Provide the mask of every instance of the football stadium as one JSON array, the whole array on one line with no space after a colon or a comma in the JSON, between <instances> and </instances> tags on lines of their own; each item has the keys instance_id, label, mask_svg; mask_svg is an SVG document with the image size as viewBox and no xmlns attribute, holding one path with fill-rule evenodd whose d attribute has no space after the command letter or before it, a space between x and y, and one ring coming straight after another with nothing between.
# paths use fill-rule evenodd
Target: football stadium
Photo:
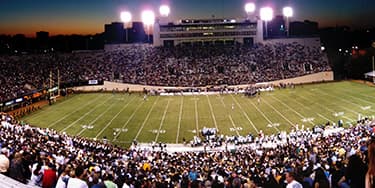
<instances>
[{"instance_id":1,"label":"football stadium","mask_svg":"<svg viewBox=\"0 0 375 188\"><path fill-rule=\"evenodd\" d=\"M0 36L0 122L0 187L86 188L169 187L193 188L208 187L253 188L257 187L272 188L348 188L373 187L375 174L375 86L374 55L375 43L373 31L366 30L366 45L354 42L347 48L335 48L331 46L323 30L319 32L316 22L292 22L293 7L261 7L251 1L244 5L244 16L240 18L183 18L175 21L169 16L172 8L165 4L161 4L159 14L147 9L141 13L142 22L135 22L130 11L122 11L119 16L121 21L105 25L103 34L82 39L78 36L63 36L49 37L47 32L38 32L35 41L20 46L22 36ZM97 48L95 42L99 38L103 45Z\"/></svg>"}]
</instances>

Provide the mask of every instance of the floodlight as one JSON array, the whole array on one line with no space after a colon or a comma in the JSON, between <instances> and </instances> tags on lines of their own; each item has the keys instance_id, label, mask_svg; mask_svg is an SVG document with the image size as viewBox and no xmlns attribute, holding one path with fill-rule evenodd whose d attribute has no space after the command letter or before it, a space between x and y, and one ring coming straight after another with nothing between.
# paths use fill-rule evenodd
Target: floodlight
<instances>
[{"instance_id":1,"label":"floodlight","mask_svg":"<svg viewBox=\"0 0 375 188\"><path fill-rule=\"evenodd\" d=\"M167 5L161 5L159 9L159 11L160 15L164 17L168 17L168 16L170 12L170 7Z\"/></svg>"},{"instance_id":2,"label":"floodlight","mask_svg":"<svg viewBox=\"0 0 375 188\"><path fill-rule=\"evenodd\" d=\"M290 7L284 7L283 10L283 15L286 17L292 17L293 15L293 9Z\"/></svg>"},{"instance_id":3,"label":"floodlight","mask_svg":"<svg viewBox=\"0 0 375 188\"><path fill-rule=\"evenodd\" d=\"M261 20L267 21L271 21L273 17L273 12L272 8L268 7L264 7L260 9L260 14Z\"/></svg>"},{"instance_id":4,"label":"floodlight","mask_svg":"<svg viewBox=\"0 0 375 188\"><path fill-rule=\"evenodd\" d=\"M245 10L247 14L252 13L255 11L255 4L253 3L246 3L245 6Z\"/></svg>"},{"instance_id":5,"label":"floodlight","mask_svg":"<svg viewBox=\"0 0 375 188\"><path fill-rule=\"evenodd\" d=\"M131 13L127 11L123 11L122 13L121 11L120 17L122 22L127 23L129 23L131 21L132 17Z\"/></svg>"},{"instance_id":6,"label":"floodlight","mask_svg":"<svg viewBox=\"0 0 375 188\"><path fill-rule=\"evenodd\" d=\"M146 10L144 11L143 11L141 15L142 19L142 22L147 25L151 25L154 24L155 18L154 12L150 10Z\"/></svg>"}]
</instances>

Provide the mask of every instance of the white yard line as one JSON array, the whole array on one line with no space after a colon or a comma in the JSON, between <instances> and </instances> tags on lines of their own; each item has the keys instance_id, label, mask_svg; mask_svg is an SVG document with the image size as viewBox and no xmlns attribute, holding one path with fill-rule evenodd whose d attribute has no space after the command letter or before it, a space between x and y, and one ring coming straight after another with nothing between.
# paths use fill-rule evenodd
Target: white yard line
<instances>
[{"instance_id":1,"label":"white yard line","mask_svg":"<svg viewBox=\"0 0 375 188\"><path fill-rule=\"evenodd\" d=\"M307 118L305 117L301 114L292 108L288 105L277 98L273 96L270 96L285 106L291 110L296 114L302 118L302 119ZM313 122L309 121L308 121L311 125L315 125Z\"/></svg>"},{"instance_id":2,"label":"white yard line","mask_svg":"<svg viewBox=\"0 0 375 188\"><path fill-rule=\"evenodd\" d=\"M296 125L293 123L287 118L282 114L275 108L271 105L265 100L263 100L265 104L267 104L269 106L277 113L291 125L295 128L296 128Z\"/></svg>"},{"instance_id":3,"label":"white yard line","mask_svg":"<svg viewBox=\"0 0 375 188\"><path fill-rule=\"evenodd\" d=\"M180 131L181 123L182 115L183 105L183 101L184 97L181 96L181 103L179 115L178 127L176 139L176 145L178 142Z\"/></svg>"},{"instance_id":4,"label":"white yard line","mask_svg":"<svg viewBox=\"0 0 375 188\"><path fill-rule=\"evenodd\" d=\"M226 107L226 105L223 100L223 97L220 97L219 99L223 105L224 107L225 109Z\"/></svg>"},{"instance_id":5,"label":"white yard line","mask_svg":"<svg viewBox=\"0 0 375 188\"><path fill-rule=\"evenodd\" d=\"M155 142L157 142L161 129L166 116L167 111L170 103L170 100L168 100L167 106L166 106L161 120L157 134L155 138Z\"/></svg>"},{"instance_id":6,"label":"white yard line","mask_svg":"<svg viewBox=\"0 0 375 188\"><path fill-rule=\"evenodd\" d=\"M153 104L146 117L137 133L135 137L134 136L134 140L137 140L139 135L140 135L140 134L146 123L147 122L150 115L152 111L155 106L155 105L157 102L160 96L159 95Z\"/></svg>"},{"instance_id":7,"label":"white yard line","mask_svg":"<svg viewBox=\"0 0 375 188\"><path fill-rule=\"evenodd\" d=\"M194 100L195 106L195 113L196 127L196 135L199 136L199 124L198 117L199 119L198 115L197 104L197 100ZM194 98L195 99L196 99L195 95Z\"/></svg>"},{"instance_id":8,"label":"white yard line","mask_svg":"<svg viewBox=\"0 0 375 188\"><path fill-rule=\"evenodd\" d=\"M330 96L331 98L338 99L347 103L359 106L359 107L363 107L362 106L351 102L347 100L336 97L328 94L325 92L321 91L319 92L327 96ZM346 108L345 109L352 112L356 114L360 114L361 113L357 112L345 107L342 108Z\"/></svg>"},{"instance_id":9,"label":"white yard line","mask_svg":"<svg viewBox=\"0 0 375 188\"><path fill-rule=\"evenodd\" d=\"M101 103L98 105L97 105L89 111L87 112L79 118L67 126L62 130L59 132L63 132L65 131L69 128L71 127L76 123L87 116L88 115L100 106L106 102L110 99L114 98L112 97L108 97L107 100L105 100Z\"/></svg>"},{"instance_id":10,"label":"white yard line","mask_svg":"<svg viewBox=\"0 0 375 188\"><path fill-rule=\"evenodd\" d=\"M219 130L218 127L217 123L213 110L210 100L208 96L209 95L206 95L210 109L211 115L214 122L214 123L216 130Z\"/></svg>"},{"instance_id":11,"label":"white yard line","mask_svg":"<svg viewBox=\"0 0 375 188\"><path fill-rule=\"evenodd\" d=\"M292 101L295 102L300 105L300 106L309 110L312 110L309 106L305 105L300 102L296 100ZM335 121L331 120L325 116L319 113L316 113L317 115L330 122L334 122ZM301 96L296 96L299 97Z\"/></svg>"},{"instance_id":12,"label":"white yard line","mask_svg":"<svg viewBox=\"0 0 375 188\"><path fill-rule=\"evenodd\" d=\"M50 128L59 122L63 120L73 114L89 105L95 102L100 98L101 98L101 95L98 95L95 99L88 103L73 111L67 114L61 118L57 120L53 123L48 126L48 128Z\"/></svg>"},{"instance_id":13,"label":"white yard line","mask_svg":"<svg viewBox=\"0 0 375 188\"><path fill-rule=\"evenodd\" d=\"M132 118L133 118L135 114L138 110L144 103L144 99L141 104L140 102L137 107L133 112L126 122L124 124L121 129L125 129L128 124ZM112 141L116 141L119 136L121 133L121 132L117 134L116 135L113 139Z\"/></svg>"},{"instance_id":14,"label":"white yard line","mask_svg":"<svg viewBox=\"0 0 375 188\"><path fill-rule=\"evenodd\" d=\"M133 97L133 99L131 100L124 106L122 108L107 124L103 127L95 137L96 138L102 134L114 120L115 119L116 119L121 112L126 108L127 108L127 106L137 97Z\"/></svg>"},{"instance_id":15,"label":"white yard line","mask_svg":"<svg viewBox=\"0 0 375 188\"><path fill-rule=\"evenodd\" d=\"M242 110L243 114L247 119L257 133L259 133L259 132L255 125L254 124L243 109L242 107L238 102L233 96L231 93L230 95L235 102L237 106L240 106L238 107Z\"/></svg>"},{"instance_id":16,"label":"white yard line","mask_svg":"<svg viewBox=\"0 0 375 188\"><path fill-rule=\"evenodd\" d=\"M87 125L92 125L94 123L100 118L107 112L108 112L115 103L113 103L108 107L107 108L107 109L98 116ZM86 129L82 128L80 132L75 135L78 136L82 134Z\"/></svg>"},{"instance_id":17,"label":"white yard line","mask_svg":"<svg viewBox=\"0 0 375 188\"><path fill-rule=\"evenodd\" d=\"M34 113L33 112L33 116L32 119L36 120L42 117L39 117L43 114L44 116L44 113L40 113L45 111L43 109L43 108L39 110ZM68 101L73 101L69 99L62 99L65 100L60 103L58 103L59 105L64 103ZM79 95L77 98L77 100L80 99L81 96ZM31 117L29 116L24 119L27 120Z\"/></svg>"},{"instance_id":18,"label":"white yard line","mask_svg":"<svg viewBox=\"0 0 375 188\"><path fill-rule=\"evenodd\" d=\"M337 112L325 106L320 104L321 103L314 103L325 109L331 112L332 113L334 113ZM350 121L354 121L352 119L347 117L348 116L341 116L344 118ZM310 100L308 99L305 97L302 96L304 95L299 95L299 97L300 97L308 101ZM341 108L343 108L342 106Z\"/></svg>"},{"instance_id":19,"label":"white yard line","mask_svg":"<svg viewBox=\"0 0 375 188\"><path fill-rule=\"evenodd\" d=\"M356 95L350 95L346 93L349 93L349 91L345 90L340 90L346 92L343 94L351 98L357 99L366 103L371 104L369 105L374 105L374 103L372 102L370 102L361 98L354 96ZM358 105L361 107L363 106Z\"/></svg>"},{"instance_id":20,"label":"white yard line","mask_svg":"<svg viewBox=\"0 0 375 188\"><path fill-rule=\"evenodd\" d=\"M229 118L231 122L233 127L234 127L236 132L239 137L240 135L234 122L230 114L229 117Z\"/></svg>"},{"instance_id":21,"label":"white yard line","mask_svg":"<svg viewBox=\"0 0 375 188\"><path fill-rule=\"evenodd\" d=\"M270 125L271 125L275 124L263 113L264 112L260 110L254 103L249 100L250 104L252 104L259 113L261 113L262 116L267 120ZM280 132L280 131L277 127L273 126L272 126L275 130L276 128L276 131Z\"/></svg>"}]
</instances>

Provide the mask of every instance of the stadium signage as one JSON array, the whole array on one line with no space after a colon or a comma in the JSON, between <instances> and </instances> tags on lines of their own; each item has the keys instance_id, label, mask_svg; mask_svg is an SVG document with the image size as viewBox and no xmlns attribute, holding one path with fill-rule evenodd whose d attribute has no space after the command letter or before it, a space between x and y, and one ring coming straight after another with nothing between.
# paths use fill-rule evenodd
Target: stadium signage
<instances>
[{"instance_id":1,"label":"stadium signage","mask_svg":"<svg viewBox=\"0 0 375 188\"><path fill-rule=\"evenodd\" d=\"M14 103L13 99L12 101L9 101L5 103L5 106L8 106L13 104Z\"/></svg>"},{"instance_id":2,"label":"stadium signage","mask_svg":"<svg viewBox=\"0 0 375 188\"><path fill-rule=\"evenodd\" d=\"M50 89L48 89L48 92L53 92L59 89L58 88L57 86L55 87L54 87Z\"/></svg>"},{"instance_id":3,"label":"stadium signage","mask_svg":"<svg viewBox=\"0 0 375 188\"><path fill-rule=\"evenodd\" d=\"M24 101L23 100L23 98L19 98L15 100L16 103Z\"/></svg>"},{"instance_id":4,"label":"stadium signage","mask_svg":"<svg viewBox=\"0 0 375 188\"><path fill-rule=\"evenodd\" d=\"M98 84L98 80L89 80L88 83L90 85L97 85Z\"/></svg>"}]
</instances>

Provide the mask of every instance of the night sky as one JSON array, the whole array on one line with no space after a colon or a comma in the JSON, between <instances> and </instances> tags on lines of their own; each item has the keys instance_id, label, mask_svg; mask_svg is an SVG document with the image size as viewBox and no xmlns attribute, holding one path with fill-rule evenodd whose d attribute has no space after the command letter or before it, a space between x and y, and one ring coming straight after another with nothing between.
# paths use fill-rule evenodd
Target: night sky
<instances>
[{"instance_id":1,"label":"night sky","mask_svg":"<svg viewBox=\"0 0 375 188\"><path fill-rule=\"evenodd\" d=\"M134 21L140 21L140 11L146 8L154 10L157 14L161 3L166 3L170 5L171 9L171 14L169 19L174 21L179 19L190 18L211 18L213 14L217 18L240 18L245 16L244 8L244 4L252 0L0 0L0 34L14 34L21 33L30 36L35 36L35 32L40 31L49 31L50 35L63 34L92 34L99 33L104 31L104 24L114 21L119 21L119 15L122 10L128 10L132 13ZM282 6L289 5L294 8L294 15L291 21L295 20L302 21L306 19L318 22L320 27L340 25L345 25L356 28L371 27L375 26L375 0L267 0L253 0L258 8L264 5L268 5L274 8L274 14L281 14Z\"/></svg>"}]
</instances>

